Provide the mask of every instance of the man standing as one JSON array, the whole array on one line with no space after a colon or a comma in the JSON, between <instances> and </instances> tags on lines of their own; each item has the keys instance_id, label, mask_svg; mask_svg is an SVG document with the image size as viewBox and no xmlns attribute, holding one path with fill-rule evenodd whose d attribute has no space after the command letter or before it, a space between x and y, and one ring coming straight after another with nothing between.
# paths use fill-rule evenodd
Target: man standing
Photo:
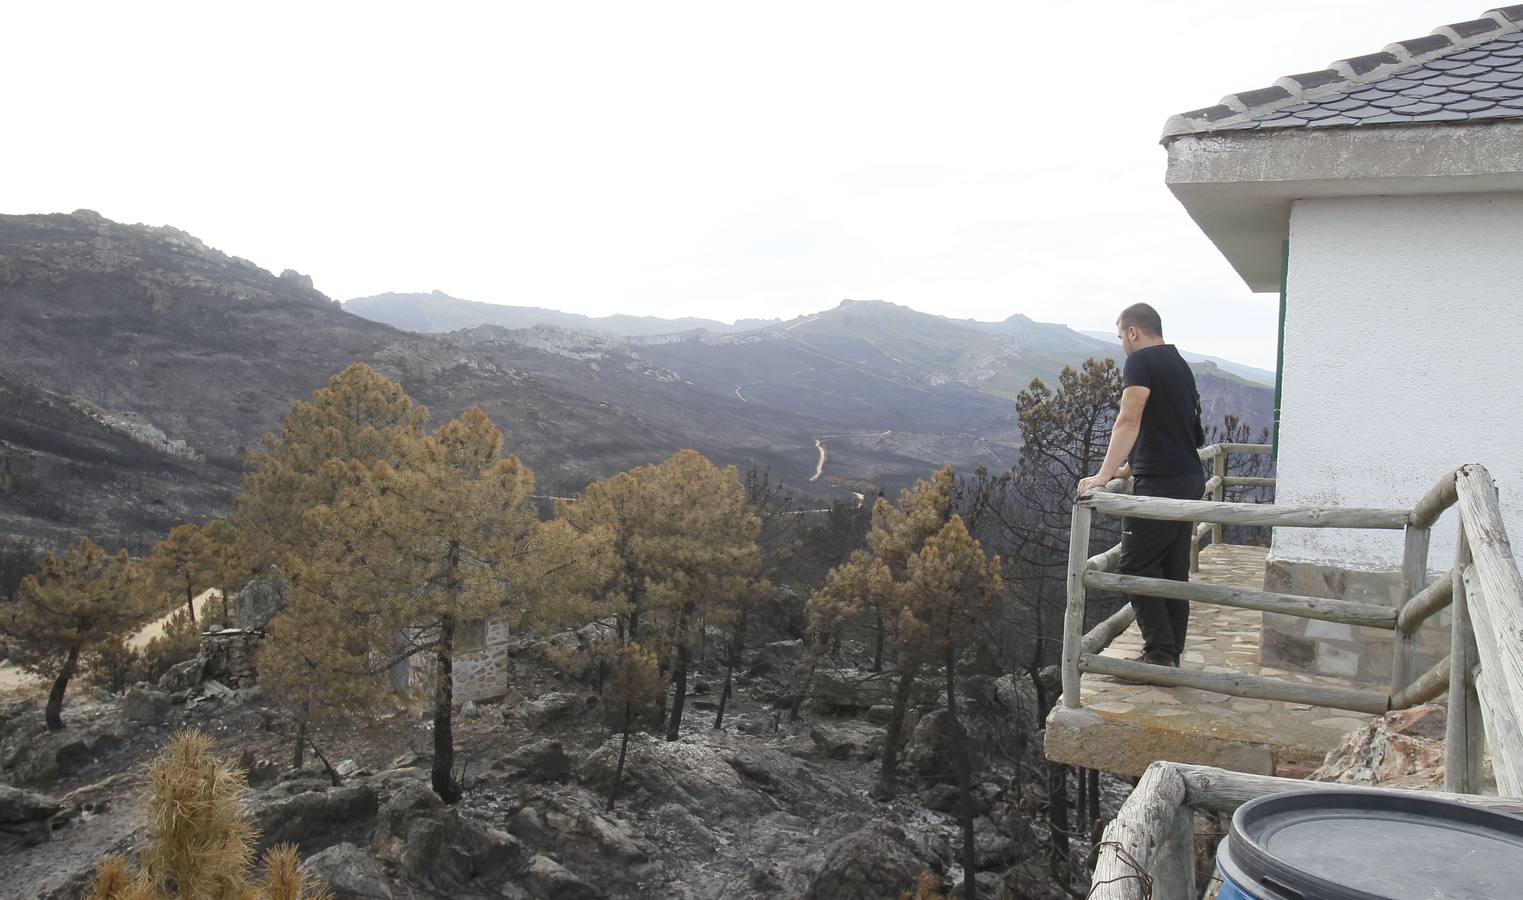
<instances>
[{"instance_id":1,"label":"man standing","mask_svg":"<svg viewBox=\"0 0 1523 900\"><path fill-rule=\"evenodd\" d=\"M1173 345L1164 342L1160 315L1148 304L1138 303L1126 308L1117 320L1117 331L1126 357L1122 372L1124 390L1104 461L1098 473L1078 482L1079 494L1104 486L1114 478L1132 475L1134 495L1200 500L1204 489L1204 477L1197 450L1204 441L1198 393L1192 371ZM1123 517L1119 573L1181 581L1188 581L1193 523ZM1143 663L1178 667L1185 641L1189 611L1188 601L1133 595L1131 601L1144 642Z\"/></svg>"}]
</instances>

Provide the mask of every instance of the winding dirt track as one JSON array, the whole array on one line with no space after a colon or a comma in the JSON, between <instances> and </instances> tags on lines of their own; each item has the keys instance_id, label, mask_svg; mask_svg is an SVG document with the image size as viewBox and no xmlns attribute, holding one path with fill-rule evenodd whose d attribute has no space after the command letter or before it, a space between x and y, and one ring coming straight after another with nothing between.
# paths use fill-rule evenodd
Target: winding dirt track
<instances>
[{"instance_id":1,"label":"winding dirt track","mask_svg":"<svg viewBox=\"0 0 1523 900\"><path fill-rule=\"evenodd\" d=\"M20 693L44 687L44 680L23 670L10 662L0 662L0 694ZM159 618L146 624L127 639L128 646L141 651L155 637L161 635L173 615L184 607L179 606ZM199 623L204 620L209 604L215 600L220 602L221 592L215 589L209 589L196 597L194 602ZM81 679L71 682L71 688L76 688L84 683Z\"/></svg>"}]
</instances>

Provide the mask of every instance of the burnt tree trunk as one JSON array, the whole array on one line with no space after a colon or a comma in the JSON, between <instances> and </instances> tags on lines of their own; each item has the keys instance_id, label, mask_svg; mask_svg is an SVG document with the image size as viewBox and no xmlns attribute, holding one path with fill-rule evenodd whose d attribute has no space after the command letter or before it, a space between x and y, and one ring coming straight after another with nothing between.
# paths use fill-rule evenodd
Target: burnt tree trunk
<instances>
[{"instance_id":1,"label":"burnt tree trunk","mask_svg":"<svg viewBox=\"0 0 1523 900\"><path fill-rule=\"evenodd\" d=\"M962 897L966 900L976 900L977 851L974 827L971 768L966 739L957 713L955 654L949 641L945 658L948 717L947 721L949 744L955 756L956 775L959 794L959 817L962 834L962 863L964 874Z\"/></svg>"},{"instance_id":2,"label":"burnt tree trunk","mask_svg":"<svg viewBox=\"0 0 1523 900\"><path fill-rule=\"evenodd\" d=\"M675 741L679 738L682 717L685 706L690 653L686 634L691 608L684 608L677 628L678 638L672 675L673 690L671 711L667 719L665 739L669 741Z\"/></svg>"},{"instance_id":3,"label":"burnt tree trunk","mask_svg":"<svg viewBox=\"0 0 1523 900\"><path fill-rule=\"evenodd\" d=\"M194 605L193 585L188 575L186 581L186 605L191 623L196 623L196 617Z\"/></svg>"},{"instance_id":4,"label":"burnt tree trunk","mask_svg":"<svg viewBox=\"0 0 1523 900\"><path fill-rule=\"evenodd\" d=\"M454 804L460 799L462 791L459 784L453 779L453 758L452 719L453 685L452 650L456 624L453 616L446 615L440 619L439 638L435 653L436 660L433 729L433 757L431 780L433 789L446 804Z\"/></svg>"},{"instance_id":5,"label":"burnt tree trunk","mask_svg":"<svg viewBox=\"0 0 1523 900\"><path fill-rule=\"evenodd\" d=\"M620 750L612 785L607 803L607 812L613 812L619 791L626 760L630 729L632 722L632 700L626 698L622 721L622 734Z\"/></svg>"},{"instance_id":6,"label":"burnt tree trunk","mask_svg":"<svg viewBox=\"0 0 1523 900\"><path fill-rule=\"evenodd\" d=\"M886 728L877 795L881 799L893 798L895 791L895 773L903 726L918 667L913 665L902 671L897 685L890 719Z\"/></svg>"},{"instance_id":7,"label":"burnt tree trunk","mask_svg":"<svg viewBox=\"0 0 1523 900\"><path fill-rule=\"evenodd\" d=\"M742 609L732 638L727 649L726 658L726 671L713 729L718 730L722 729L724 715L733 689L733 673L743 649L746 637L747 621L747 610Z\"/></svg>"},{"instance_id":8,"label":"burnt tree trunk","mask_svg":"<svg viewBox=\"0 0 1523 900\"><path fill-rule=\"evenodd\" d=\"M68 683L76 671L80 654L80 646L76 644L71 647L62 667L51 688L45 709L45 719L47 730L51 732L61 731L64 727L61 717L61 710Z\"/></svg>"}]
</instances>

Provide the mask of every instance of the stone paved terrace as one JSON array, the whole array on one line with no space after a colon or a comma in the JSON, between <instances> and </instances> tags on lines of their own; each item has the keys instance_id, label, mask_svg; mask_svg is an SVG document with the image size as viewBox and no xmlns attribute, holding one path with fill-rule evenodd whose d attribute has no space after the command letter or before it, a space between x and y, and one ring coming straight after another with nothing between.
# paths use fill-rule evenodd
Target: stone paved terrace
<instances>
[{"instance_id":1,"label":"stone paved terrace","mask_svg":"<svg viewBox=\"0 0 1523 900\"><path fill-rule=\"evenodd\" d=\"M1148 764L1158 759L1215 766L1248 773L1303 777L1337 746L1345 733L1370 721L1369 715L1300 704L1240 698L1191 688L1125 684L1103 675L1084 674L1081 684L1082 710L1055 708L1047 723L1045 750L1049 759L1131 777L1139 777ZM1286 671L1259 665L1261 612L1192 603L1189 637L1181 666L1209 671L1237 671L1307 683L1361 686L1351 681ZM1262 590L1267 548L1214 544L1202 550L1196 581ZM1142 641L1135 623L1104 651L1104 655L1130 659L1141 653Z\"/></svg>"}]
</instances>

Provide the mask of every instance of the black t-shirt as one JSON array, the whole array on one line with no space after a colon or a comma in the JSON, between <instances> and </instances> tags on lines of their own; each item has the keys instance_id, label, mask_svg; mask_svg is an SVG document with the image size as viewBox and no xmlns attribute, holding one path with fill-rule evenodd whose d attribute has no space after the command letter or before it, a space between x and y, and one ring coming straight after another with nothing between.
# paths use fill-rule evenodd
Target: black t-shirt
<instances>
[{"instance_id":1,"label":"black t-shirt","mask_svg":"<svg viewBox=\"0 0 1523 900\"><path fill-rule=\"evenodd\" d=\"M1134 475L1175 476L1202 472L1197 451L1203 439L1199 426L1198 392L1192 371L1172 343L1137 349L1126 358L1122 371L1123 387L1140 386L1150 390L1143 410L1139 435L1129 457Z\"/></svg>"}]
</instances>

